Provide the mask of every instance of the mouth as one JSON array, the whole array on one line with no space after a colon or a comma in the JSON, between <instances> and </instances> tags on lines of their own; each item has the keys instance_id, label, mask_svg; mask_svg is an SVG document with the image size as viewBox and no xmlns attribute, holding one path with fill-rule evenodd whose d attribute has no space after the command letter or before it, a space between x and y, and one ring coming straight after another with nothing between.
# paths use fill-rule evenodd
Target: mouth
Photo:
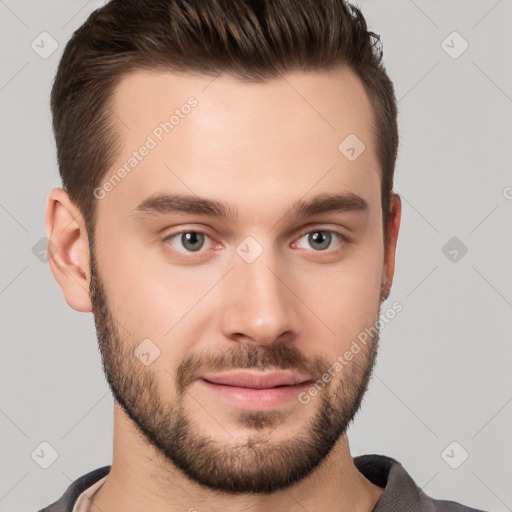
<instances>
[{"instance_id":1,"label":"mouth","mask_svg":"<svg viewBox=\"0 0 512 512\"><path fill-rule=\"evenodd\" d=\"M240 371L227 373L203 375L199 380L203 388L214 399L219 399L232 406L248 410L258 411L273 410L294 401L297 402L299 393L311 385L313 381L310 376L287 372L255 372Z\"/></svg>"},{"instance_id":2,"label":"mouth","mask_svg":"<svg viewBox=\"0 0 512 512\"><path fill-rule=\"evenodd\" d=\"M234 372L215 374L208 374L203 376L202 379L212 384L254 389L268 389L286 386L294 386L312 382L311 377L300 374L282 371L262 372L234 371Z\"/></svg>"}]
</instances>

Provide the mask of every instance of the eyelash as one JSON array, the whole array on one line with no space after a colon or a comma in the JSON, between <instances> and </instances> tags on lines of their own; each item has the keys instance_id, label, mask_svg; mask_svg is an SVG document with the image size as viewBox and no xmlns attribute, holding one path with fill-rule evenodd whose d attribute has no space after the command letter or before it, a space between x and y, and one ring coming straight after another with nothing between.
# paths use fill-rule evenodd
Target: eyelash
<instances>
[{"instance_id":1,"label":"eyelash","mask_svg":"<svg viewBox=\"0 0 512 512\"><path fill-rule=\"evenodd\" d=\"M345 236L335 230L323 229L311 229L304 232L296 239L298 241L307 235L320 232L323 233L328 233L337 237L338 237L339 241L336 249L312 250L312 252L320 254L334 254L341 251L341 247L350 241ZM208 234L203 231L191 229L185 229L168 235L163 238L163 241L170 244L170 241L185 233L194 233L199 234L211 239ZM202 248L197 251L176 251L181 255L190 254L188 255L200 254L204 253L203 248ZM297 241L292 244L296 245ZM188 258L190 256L183 256Z\"/></svg>"}]
</instances>

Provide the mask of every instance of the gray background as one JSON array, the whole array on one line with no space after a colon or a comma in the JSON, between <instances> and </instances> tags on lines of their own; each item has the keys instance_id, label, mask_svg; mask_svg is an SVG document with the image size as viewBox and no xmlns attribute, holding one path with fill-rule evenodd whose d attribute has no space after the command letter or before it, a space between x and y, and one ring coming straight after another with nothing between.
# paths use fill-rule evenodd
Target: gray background
<instances>
[{"instance_id":1,"label":"gray background","mask_svg":"<svg viewBox=\"0 0 512 512\"><path fill-rule=\"evenodd\" d=\"M353 456L376 452L397 458L427 494L494 511L512 511L512 377L512 225L512 1L363 0L359 2L371 28L383 37L386 64L399 97L401 144L394 189L402 196L403 212L394 285L383 311L399 300L404 309L383 330L378 364L363 407L349 432ZM40 260L38 241L46 235L43 219L47 193L59 184L49 107L49 92L61 52L70 35L101 2L78 0L0 0L0 56L1 154L0 215L1 237L0 272L1 352L0 363L0 512L33 511L58 499L74 478L112 461L112 397L102 373L92 315L79 313L67 306L46 262ZM31 456L43 441L51 444L59 457L45 470ZM45 30L58 44L56 51L45 59L39 55L52 47ZM459 57L464 42L454 30L470 45ZM39 44L38 54L30 45ZM461 464L465 451L470 456Z\"/></svg>"}]
</instances>

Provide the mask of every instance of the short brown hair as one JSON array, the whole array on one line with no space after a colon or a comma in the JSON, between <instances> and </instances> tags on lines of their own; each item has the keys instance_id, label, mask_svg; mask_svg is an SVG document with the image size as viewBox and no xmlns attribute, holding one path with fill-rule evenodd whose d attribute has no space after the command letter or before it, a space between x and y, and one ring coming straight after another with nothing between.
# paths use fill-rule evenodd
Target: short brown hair
<instances>
[{"instance_id":1,"label":"short brown hair","mask_svg":"<svg viewBox=\"0 0 512 512\"><path fill-rule=\"evenodd\" d=\"M112 0L103 7L94 11L68 42L59 65L51 93L51 105L59 168L64 188L83 215L90 237L94 232L96 198L93 192L117 156L118 139L115 129L116 120L109 105L116 85L125 74L138 69L154 69L210 75L229 74L243 81L257 82L279 76L283 72L297 70L312 71L329 69L344 63L360 78L371 101L375 117L377 153L380 166L384 240L386 244L386 230L398 144L397 107L393 85L383 66L380 36L368 31L364 17L359 9L343 0Z\"/></svg>"}]
</instances>

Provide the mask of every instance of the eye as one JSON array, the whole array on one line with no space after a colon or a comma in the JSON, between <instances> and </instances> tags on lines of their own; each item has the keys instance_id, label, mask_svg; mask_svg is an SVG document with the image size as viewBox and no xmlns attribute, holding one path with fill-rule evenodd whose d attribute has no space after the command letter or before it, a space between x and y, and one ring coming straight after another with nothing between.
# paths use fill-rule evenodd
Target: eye
<instances>
[{"instance_id":1,"label":"eye","mask_svg":"<svg viewBox=\"0 0 512 512\"><path fill-rule=\"evenodd\" d=\"M169 243L179 250L179 252L198 252L204 245L206 237L208 238L206 234L198 231L188 230L190 231L182 231L171 235L166 237L164 241Z\"/></svg>"},{"instance_id":2,"label":"eye","mask_svg":"<svg viewBox=\"0 0 512 512\"><path fill-rule=\"evenodd\" d=\"M191 230L184 230L170 235L164 238L164 242L172 246L180 253L198 253L203 249L209 236L201 231ZM346 240L343 236L335 231L325 230L313 230L302 235L293 245L300 247L303 240L305 240L315 252L325 252L337 245L340 246ZM337 238L338 244L335 243Z\"/></svg>"},{"instance_id":3,"label":"eye","mask_svg":"<svg viewBox=\"0 0 512 512\"><path fill-rule=\"evenodd\" d=\"M338 233L333 231L325 230L314 230L302 235L294 245L300 244L300 240L306 239L308 244L312 247L317 251L324 251L327 249L331 248L331 243L337 238L339 241L339 246L344 241L344 237Z\"/></svg>"}]
</instances>

